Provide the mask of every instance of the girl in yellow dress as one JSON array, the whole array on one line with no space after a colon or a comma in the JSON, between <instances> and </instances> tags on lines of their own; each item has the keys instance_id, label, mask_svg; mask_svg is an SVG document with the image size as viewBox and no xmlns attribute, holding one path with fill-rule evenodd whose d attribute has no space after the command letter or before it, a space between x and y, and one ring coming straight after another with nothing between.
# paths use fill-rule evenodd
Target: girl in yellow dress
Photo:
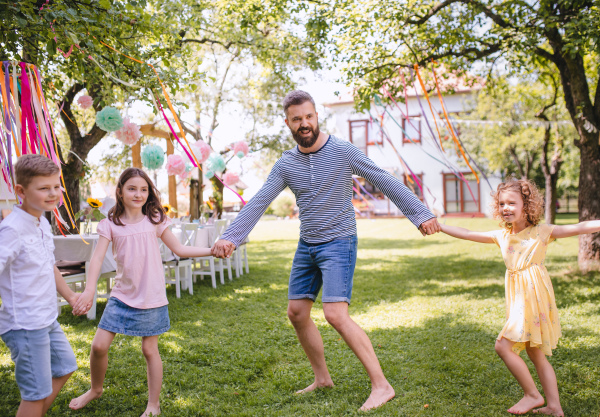
<instances>
[{"instance_id":1,"label":"girl in yellow dress","mask_svg":"<svg viewBox=\"0 0 600 417\"><path fill-rule=\"evenodd\" d=\"M561 226L539 224L543 209L543 200L537 187L530 181L512 179L499 185L493 196L493 216L501 220L502 230L487 232L476 232L455 226L441 225L443 232L454 237L481 243L495 243L500 247L507 270L505 276L505 285L507 320L496 341L495 349L524 391L524 397L507 411L512 414L525 414L532 410L536 413L557 416L564 416L560 403L555 372L545 356L551 356L561 334L559 318L552 284L544 263L547 245L557 238L561 238L600 231L600 221L596 220ZM519 354L524 348L534 364L547 400L547 404L544 408L544 399L537 389L527 366Z\"/></svg>"}]
</instances>

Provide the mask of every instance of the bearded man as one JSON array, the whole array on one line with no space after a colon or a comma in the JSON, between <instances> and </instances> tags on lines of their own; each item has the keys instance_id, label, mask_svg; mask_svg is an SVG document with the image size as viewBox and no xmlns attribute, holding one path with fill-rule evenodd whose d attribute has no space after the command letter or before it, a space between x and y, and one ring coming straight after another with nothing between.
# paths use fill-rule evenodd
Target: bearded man
<instances>
[{"instance_id":1,"label":"bearded man","mask_svg":"<svg viewBox=\"0 0 600 417\"><path fill-rule=\"evenodd\" d=\"M325 318L341 336L364 366L371 381L371 394L360 410L369 410L383 405L395 396L394 390L385 377L368 336L349 316L348 307L351 299L353 278L357 252L357 234L355 212L352 203L352 174L358 175L366 179L383 192L425 236L441 230L436 218L403 183L379 167L354 145L320 131L314 100L307 92L297 90L289 93L284 99L285 122L298 146L285 152L275 165L262 189L249 201L213 248L213 255L219 257L230 256L237 246L241 244L274 199L288 186L295 195L300 217L300 237L289 280L288 301L288 316L295 329L298 338L311 364L315 377L314 382L297 393L303 393L334 385L326 364L322 338L310 315L311 309L321 288L323 288L322 301Z\"/></svg>"}]
</instances>

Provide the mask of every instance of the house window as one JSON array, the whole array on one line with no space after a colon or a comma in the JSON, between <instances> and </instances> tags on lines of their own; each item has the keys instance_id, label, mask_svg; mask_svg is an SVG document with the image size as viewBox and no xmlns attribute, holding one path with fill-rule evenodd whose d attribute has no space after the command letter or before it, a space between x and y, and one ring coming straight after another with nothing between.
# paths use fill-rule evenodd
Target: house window
<instances>
[{"instance_id":1,"label":"house window","mask_svg":"<svg viewBox=\"0 0 600 417\"><path fill-rule=\"evenodd\" d=\"M443 174L444 178L444 203L446 213L480 213L480 194L479 185L474 177L471 173L462 173L468 185L462 179L458 178L453 174Z\"/></svg>"},{"instance_id":2,"label":"house window","mask_svg":"<svg viewBox=\"0 0 600 417\"><path fill-rule=\"evenodd\" d=\"M402 130L403 128L402 137L402 143L421 143L421 121L419 116L410 116L407 118L402 117Z\"/></svg>"},{"instance_id":3,"label":"house window","mask_svg":"<svg viewBox=\"0 0 600 417\"><path fill-rule=\"evenodd\" d=\"M413 177L409 173L410 177L410 181L407 177L407 175L404 175L404 184L423 202L424 202L424 198L423 194L422 189L424 189L423 178L423 174L415 174L419 182L421 187L416 183Z\"/></svg>"},{"instance_id":4,"label":"house window","mask_svg":"<svg viewBox=\"0 0 600 417\"><path fill-rule=\"evenodd\" d=\"M368 120L357 120L355 121L349 121L349 133L350 142L354 144L358 148L366 154L367 154L367 148L369 136L368 133Z\"/></svg>"}]
</instances>

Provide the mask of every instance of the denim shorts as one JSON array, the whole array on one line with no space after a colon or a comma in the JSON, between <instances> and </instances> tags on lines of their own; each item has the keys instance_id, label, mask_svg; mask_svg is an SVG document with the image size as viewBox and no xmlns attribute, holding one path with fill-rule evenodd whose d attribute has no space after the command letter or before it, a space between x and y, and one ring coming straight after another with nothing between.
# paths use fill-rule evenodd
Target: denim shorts
<instances>
[{"instance_id":1,"label":"denim shorts","mask_svg":"<svg viewBox=\"0 0 600 417\"><path fill-rule=\"evenodd\" d=\"M147 309L140 309L129 306L115 297L110 297L100 320L98 327L109 332L132 336L154 336L162 334L169 330L170 326L170 322L167 305L159 307Z\"/></svg>"},{"instance_id":2,"label":"denim shorts","mask_svg":"<svg viewBox=\"0 0 600 417\"><path fill-rule=\"evenodd\" d=\"M58 378L71 373L77 369L77 362L72 349L58 322L54 321L50 326L36 330L12 330L5 333L0 336L9 349L15 366L15 378L20 391L22 400L29 401L36 401L44 399L52 394L52 378Z\"/></svg>"},{"instance_id":3,"label":"denim shorts","mask_svg":"<svg viewBox=\"0 0 600 417\"><path fill-rule=\"evenodd\" d=\"M352 293L353 277L356 262L357 250L357 235L341 237L325 243L317 244L310 244L300 238L293 262L289 284L288 299L310 299L314 301L323 286L322 302L345 302L350 303Z\"/></svg>"}]
</instances>

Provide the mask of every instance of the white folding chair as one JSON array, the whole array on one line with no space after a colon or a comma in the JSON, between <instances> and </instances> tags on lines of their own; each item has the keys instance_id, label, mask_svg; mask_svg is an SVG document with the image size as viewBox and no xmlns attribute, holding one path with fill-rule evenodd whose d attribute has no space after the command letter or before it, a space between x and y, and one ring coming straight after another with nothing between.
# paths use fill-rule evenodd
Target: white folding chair
<instances>
[{"instance_id":1,"label":"white folding chair","mask_svg":"<svg viewBox=\"0 0 600 417\"><path fill-rule=\"evenodd\" d=\"M230 223L230 220L224 219L215 221L215 238L213 244L220 239L222 235ZM229 275L229 279L231 282L233 278L232 273L232 267L231 258L224 258L227 265L227 270ZM236 268L236 278L240 274ZM223 259L219 258L219 260L222 264Z\"/></svg>"},{"instance_id":2,"label":"white folding chair","mask_svg":"<svg viewBox=\"0 0 600 417\"><path fill-rule=\"evenodd\" d=\"M202 279L208 274L211 278L212 287L216 289L216 281L215 258L212 256L206 256L204 257L199 257L193 258L194 264L194 268L192 272L195 281L197 274ZM194 246L204 248L209 248L212 246L207 229L201 228L197 230L194 242ZM223 266L222 262L219 262L219 271L221 275L220 278L221 284L224 284L223 271Z\"/></svg>"},{"instance_id":3,"label":"white folding chair","mask_svg":"<svg viewBox=\"0 0 600 417\"><path fill-rule=\"evenodd\" d=\"M165 245L163 241L159 238L159 245L161 256L165 270L165 282L168 284L175 284L177 298L181 298L181 289L188 289L189 293L193 295L192 274L192 258L180 258L176 255ZM183 238L184 234L183 229L180 238L180 242ZM171 271L175 272L172 277ZM183 269L183 275L181 272Z\"/></svg>"}]
</instances>

